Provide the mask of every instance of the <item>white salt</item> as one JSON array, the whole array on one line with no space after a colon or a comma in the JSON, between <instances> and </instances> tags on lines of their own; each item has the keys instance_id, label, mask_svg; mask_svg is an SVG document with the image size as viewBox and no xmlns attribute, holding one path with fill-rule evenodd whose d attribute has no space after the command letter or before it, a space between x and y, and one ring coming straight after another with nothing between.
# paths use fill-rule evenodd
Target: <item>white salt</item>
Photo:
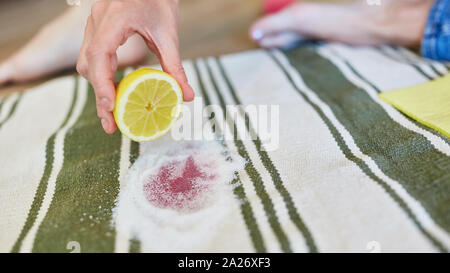
<instances>
[{"instance_id":1,"label":"white salt","mask_svg":"<svg viewBox=\"0 0 450 273\"><path fill-rule=\"evenodd\" d=\"M201 142L191 141L163 142L157 143L147 143L141 146L141 155L129 171L126 177L125 186L120 192L114 212L116 229L127 237L139 239L143 250L169 252L176 251L180 252L201 251L211 248L217 235L218 227L226 224L235 216L240 200L236 200L231 183L235 177L235 173L244 168L244 160L236 154L230 155L233 160L227 160L225 154L223 146L215 141Z\"/></svg>"}]
</instances>

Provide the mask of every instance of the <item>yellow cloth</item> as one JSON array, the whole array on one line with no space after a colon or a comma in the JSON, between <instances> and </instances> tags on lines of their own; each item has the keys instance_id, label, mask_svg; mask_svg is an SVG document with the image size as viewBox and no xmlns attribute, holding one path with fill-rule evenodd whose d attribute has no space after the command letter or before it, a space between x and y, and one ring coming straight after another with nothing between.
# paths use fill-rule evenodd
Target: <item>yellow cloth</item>
<instances>
[{"instance_id":1,"label":"yellow cloth","mask_svg":"<svg viewBox=\"0 0 450 273\"><path fill-rule=\"evenodd\" d=\"M448 75L430 82L416 86L383 93L379 95L381 99L395 107L405 114L421 123L438 131L448 137L450 137L450 73Z\"/></svg>"}]
</instances>

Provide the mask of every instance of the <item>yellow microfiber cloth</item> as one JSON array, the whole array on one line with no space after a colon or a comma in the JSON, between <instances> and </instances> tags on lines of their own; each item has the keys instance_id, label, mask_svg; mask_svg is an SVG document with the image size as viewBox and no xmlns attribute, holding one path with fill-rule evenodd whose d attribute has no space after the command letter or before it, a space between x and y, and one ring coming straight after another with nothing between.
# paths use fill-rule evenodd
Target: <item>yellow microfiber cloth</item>
<instances>
[{"instance_id":1,"label":"yellow microfiber cloth","mask_svg":"<svg viewBox=\"0 0 450 273\"><path fill-rule=\"evenodd\" d=\"M438 131L448 137L450 137L450 73L448 75L430 82L416 86L406 88L383 93L379 95L381 99L390 104L405 114L421 123Z\"/></svg>"}]
</instances>

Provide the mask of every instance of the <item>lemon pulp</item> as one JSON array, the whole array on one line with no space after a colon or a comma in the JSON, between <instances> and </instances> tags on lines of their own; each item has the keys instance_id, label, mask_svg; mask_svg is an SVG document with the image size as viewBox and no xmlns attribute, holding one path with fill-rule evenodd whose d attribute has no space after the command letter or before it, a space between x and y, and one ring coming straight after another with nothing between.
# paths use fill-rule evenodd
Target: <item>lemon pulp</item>
<instances>
[{"instance_id":1,"label":"lemon pulp","mask_svg":"<svg viewBox=\"0 0 450 273\"><path fill-rule=\"evenodd\" d=\"M114 111L114 116L118 127L123 134L136 141L150 141L158 138L166 134L175 123L178 118L181 111L182 99L182 91L175 79L168 74L158 70L145 68L137 70L127 75L120 83L117 89L116 103Z\"/></svg>"}]
</instances>

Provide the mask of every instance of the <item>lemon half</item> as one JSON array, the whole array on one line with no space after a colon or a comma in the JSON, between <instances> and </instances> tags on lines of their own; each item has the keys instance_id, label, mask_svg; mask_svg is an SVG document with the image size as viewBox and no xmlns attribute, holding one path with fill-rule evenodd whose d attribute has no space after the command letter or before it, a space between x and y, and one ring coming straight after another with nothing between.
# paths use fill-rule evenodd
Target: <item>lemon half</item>
<instances>
[{"instance_id":1,"label":"lemon half","mask_svg":"<svg viewBox=\"0 0 450 273\"><path fill-rule=\"evenodd\" d=\"M168 74L162 71L148 68L144 68L132 72L122 79L117 89L115 107L113 112L116 123L122 134L135 141L141 142L154 140L167 134L176 122L181 112L183 99L182 91L176 80Z\"/></svg>"}]
</instances>

